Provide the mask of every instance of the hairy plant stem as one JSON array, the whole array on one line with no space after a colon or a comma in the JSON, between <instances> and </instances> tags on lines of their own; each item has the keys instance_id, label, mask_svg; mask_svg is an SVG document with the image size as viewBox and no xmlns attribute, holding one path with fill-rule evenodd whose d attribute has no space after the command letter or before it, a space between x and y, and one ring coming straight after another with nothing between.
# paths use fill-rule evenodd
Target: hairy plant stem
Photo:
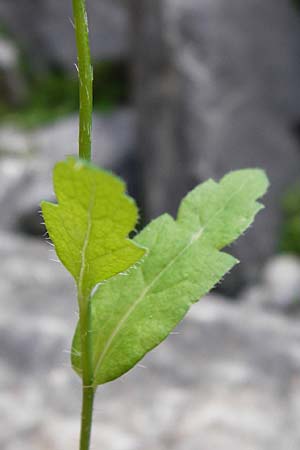
<instances>
[{"instance_id":1,"label":"hairy plant stem","mask_svg":"<svg viewBox=\"0 0 300 450\"><path fill-rule=\"evenodd\" d=\"M90 446L94 397L95 391L93 385L92 349L91 317L91 303L89 299L79 297L78 302L79 302L80 320L81 351L82 357L82 402L81 423L80 446L80 450L89 450Z\"/></svg>"},{"instance_id":2,"label":"hairy plant stem","mask_svg":"<svg viewBox=\"0 0 300 450\"><path fill-rule=\"evenodd\" d=\"M74 21L78 58L78 71L79 79L80 101L79 135L79 157L89 161L91 158L91 137L92 121L93 99L93 71L91 63L91 59L89 39L88 21L87 17L85 0L73 0L73 5Z\"/></svg>"},{"instance_id":3,"label":"hairy plant stem","mask_svg":"<svg viewBox=\"0 0 300 450\"><path fill-rule=\"evenodd\" d=\"M79 90L80 96L79 135L79 157L87 161L91 161L91 137L92 121L93 99L93 75L90 50L88 23L85 0L72 0L78 59ZM95 391L93 384L92 349L91 318L91 304L89 295L83 295L81 286L78 286L78 293L79 315L81 347L82 361L82 408L81 419L80 450L89 450L90 446L94 397Z\"/></svg>"}]
</instances>

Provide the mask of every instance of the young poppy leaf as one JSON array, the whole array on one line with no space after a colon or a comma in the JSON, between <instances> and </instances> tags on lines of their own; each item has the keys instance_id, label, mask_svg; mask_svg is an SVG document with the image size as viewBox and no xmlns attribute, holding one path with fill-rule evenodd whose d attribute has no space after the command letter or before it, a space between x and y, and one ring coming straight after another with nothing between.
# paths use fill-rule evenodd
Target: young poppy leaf
<instances>
[{"instance_id":1,"label":"young poppy leaf","mask_svg":"<svg viewBox=\"0 0 300 450\"><path fill-rule=\"evenodd\" d=\"M166 338L171 331L185 315L191 305L210 290L237 262L235 258L219 250L231 243L249 227L255 215L263 206L255 201L264 194L268 186L268 182L264 172L254 169L233 172L224 177L219 184L210 180L195 188L183 201L179 210L177 222L168 215L163 215L151 223L135 238L135 243L149 248L149 253L138 267L126 276L118 275L99 287L92 298L93 365L95 386L113 380L128 371L148 352ZM72 359L73 367L80 375L81 371L80 342L78 330L73 340Z\"/></svg>"},{"instance_id":2,"label":"young poppy leaf","mask_svg":"<svg viewBox=\"0 0 300 450\"><path fill-rule=\"evenodd\" d=\"M125 194L125 185L119 178L88 163L71 157L65 161L57 163L54 169L54 188L58 204L43 201L41 205L43 215L49 235L55 246L57 254L64 265L74 277L78 287L79 296L83 299L87 299L95 285L121 272L125 271L139 260L145 254L145 249L139 244L127 238L128 234L135 226L138 214L136 205L132 199Z\"/></svg>"}]
</instances>

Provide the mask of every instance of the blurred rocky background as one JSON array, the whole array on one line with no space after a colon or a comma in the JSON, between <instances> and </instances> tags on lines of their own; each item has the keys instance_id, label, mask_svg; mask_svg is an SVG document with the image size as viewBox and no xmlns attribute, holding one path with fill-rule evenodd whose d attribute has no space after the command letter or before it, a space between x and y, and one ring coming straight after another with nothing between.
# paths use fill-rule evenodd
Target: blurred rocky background
<instances>
[{"instance_id":1,"label":"blurred rocky background","mask_svg":"<svg viewBox=\"0 0 300 450\"><path fill-rule=\"evenodd\" d=\"M180 198L196 184L210 177L218 179L228 170L251 166L265 167L271 181L271 187L265 201L266 207L250 231L229 249L242 261L217 291L194 307L186 320L166 342L128 375L100 390L96 405L93 448L111 450L270 450L298 450L300 445L300 146L300 1L287 0L88 0L95 77L94 162L115 171L127 180L130 193L138 199L143 224L166 210L175 215ZM78 100L71 1L51 0L0 0L0 7L0 442L0 448L6 450L73 450L77 445L80 403L80 383L70 369L68 352L77 315L72 280L55 259L44 240L39 205L40 199L52 199L51 170L54 162L77 151L77 116Z\"/></svg>"}]
</instances>

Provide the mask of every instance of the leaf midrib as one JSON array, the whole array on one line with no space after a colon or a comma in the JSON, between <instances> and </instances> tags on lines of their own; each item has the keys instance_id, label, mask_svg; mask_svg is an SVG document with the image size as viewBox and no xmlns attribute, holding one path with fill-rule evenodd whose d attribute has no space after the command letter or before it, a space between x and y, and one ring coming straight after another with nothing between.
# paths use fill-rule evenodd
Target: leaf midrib
<instances>
[{"instance_id":1,"label":"leaf midrib","mask_svg":"<svg viewBox=\"0 0 300 450\"><path fill-rule=\"evenodd\" d=\"M87 264L86 259L86 254L90 239L93 221L92 218L92 213L94 206L95 202L96 190L96 184L94 181L92 184L91 196L87 213L87 227L81 253L81 258L80 271L78 281L78 296L80 302L85 301L85 295L83 287L84 283L85 273Z\"/></svg>"},{"instance_id":2,"label":"leaf midrib","mask_svg":"<svg viewBox=\"0 0 300 450\"><path fill-rule=\"evenodd\" d=\"M178 253L152 281L142 292L138 298L131 306L123 317L118 323L111 334L104 348L100 354L96 359L96 362L94 372L94 378L96 381L96 375L100 370L103 361L110 348L111 344L121 329L123 325L131 314L139 304L142 301L153 286L159 279L177 260L184 252L190 248L190 246L200 239L208 225L215 219L215 217L222 213L230 202L234 196L238 195L240 191L242 191L249 179L246 179L241 185L228 199L221 209L214 214L212 216L208 221L205 226L194 232L190 240L186 246ZM251 175L248 177L251 178Z\"/></svg>"}]
</instances>

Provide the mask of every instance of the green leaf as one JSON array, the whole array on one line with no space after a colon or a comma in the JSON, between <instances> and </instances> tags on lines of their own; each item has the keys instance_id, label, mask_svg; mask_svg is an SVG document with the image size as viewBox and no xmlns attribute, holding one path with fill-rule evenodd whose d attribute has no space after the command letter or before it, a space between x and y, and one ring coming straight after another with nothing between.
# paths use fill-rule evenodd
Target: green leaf
<instances>
[{"instance_id":1,"label":"green leaf","mask_svg":"<svg viewBox=\"0 0 300 450\"><path fill-rule=\"evenodd\" d=\"M257 170L241 170L229 174L223 178L219 184L210 180L193 190L183 201L179 210L177 222L168 215L163 215L151 223L136 237L135 242L149 249L149 253L137 269L124 276L117 276L98 288L92 300L93 364L95 386L113 380L129 370L149 351L166 338L171 331L185 315L191 305L210 290L237 262L232 256L219 250L228 245L247 229L256 214L263 206L255 201L264 194L269 183L263 171ZM80 344L78 332L73 341L72 360L74 369L81 374Z\"/></svg>"},{"instance_id":2,"label":"green leaf","mask_svg":"<svg viewBox=\"0 0 300 450\"><path fill-rule=\"evenodd\" d=\"M137 208L133 200L125 195L125 187L123 182L115 176L81 160L69 157L66 161L60 162L54 167L54 189L59 204L42 202L42 211L49 235L55 246L57 254L64 265L75 278L80 298L87 298L95 285L121 272L125 271L144 255L145 249L127 238L128 234L135 226L137 219Z\"/></svg>"}]
</instances>

